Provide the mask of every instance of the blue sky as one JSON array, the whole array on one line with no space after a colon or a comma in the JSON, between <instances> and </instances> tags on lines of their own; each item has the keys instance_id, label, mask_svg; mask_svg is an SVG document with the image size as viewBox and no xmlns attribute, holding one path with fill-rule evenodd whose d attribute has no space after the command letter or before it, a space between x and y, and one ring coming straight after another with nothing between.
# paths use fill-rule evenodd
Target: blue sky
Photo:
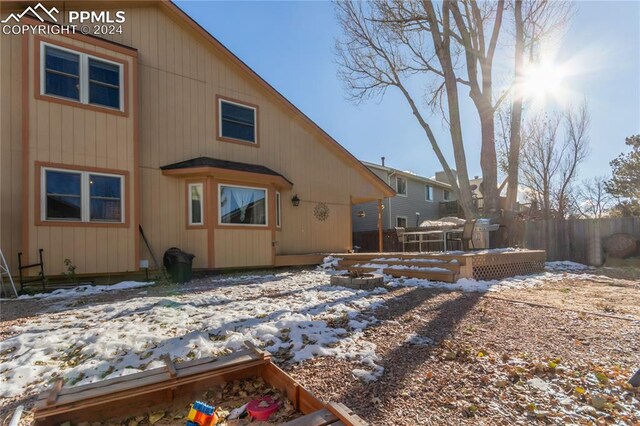
<instances>
[{"instance_id":1,"label":"blue sky","mask_svg":"<svg viewBox=\"0 0 640 426\"><path fill-rule=\"evenodd\" d=\"M359 159L376 162L385 155L388 165L428 176L441 169L422 131L405 102L395 90L389 90L382 99L375 99L357 106L346 100L344 88L338 79L333 50L335 40L340 34L331 2L228 2L182 1L177 4ZM574 102L586 98L589 103L591 118L591 155L580 171L581 178L610 173L609 161L625 150L624 137L640 132L640 1L584 1L575 3L576 12L563 37L557 60L571 62L574 73L565 81ZM463 119L470 175L480 175L477 115L472 109L465 109ZM440 119L434 117L431 121L446 153L451 158L447 131Z\"/></svg>"}]
</instances>

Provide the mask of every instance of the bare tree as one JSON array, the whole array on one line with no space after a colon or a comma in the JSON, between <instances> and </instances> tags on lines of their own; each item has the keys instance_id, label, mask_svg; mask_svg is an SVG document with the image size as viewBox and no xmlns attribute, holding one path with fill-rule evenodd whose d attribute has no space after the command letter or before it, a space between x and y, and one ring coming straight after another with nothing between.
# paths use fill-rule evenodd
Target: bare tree
<instances>
[{"instance_id":1,"label":"bare tree","mask_svg":"<svg viewBox=\"0 0 640 426\"><path fill-rule=\"evenodd\" d=\"M341 75L353 100L357 102L382 94L389 88L397 88L406 100L448 177L465 215L472 217L477 215L471 196L460 112L460 88L468 94L478 113L481 130L481 165L483 176L482 190L487 214L495 217L499 212L498 166L495 135L495 110L507 99L513 103L511 124L509 186L517 187L521 116L523 98L515 85L522 76L525 50L533 48L547 31L564 20L568 9L565 2L514 0L513 4L502 0L482 2L467 0L437 2L432 1L374 0L370 2L336 2L337 15L344 36L335 44ZM494 63L500 39L505 40L503 50L511 51L512 43L515 70L510 81L500 94L494 86ZM447 122L458 176L454 176L451 167L442 153L442 141L437 140L432 129L434 111L440 111ZM419 98L424 98L429 109L420 108ZM510 30L516 34L506 39ZM514 18L506 20L512 10Z\"/></svg>"},{"instance_id":2,"label":"bare tree","mask_svg":"<svg viewBox=\"0 0 640 426\"><path fill-rule=\"evenodd\" d=\"M589 218L600 218L606 216L612 206L614 199L606 190L606 183L609 177L603 176L597 176L582 181L578 191L576 203L576 207L582 217Z\"/></svg>"},{"instance_id":3,"label":"bare tree","mask_svg":"<svg viewBox=\"0 0 640 426\"><path fill-rule=\"evenodd\" d=\"M554 113L550 115L536 115L527 122L523 137L522 156L520 167L522 175L522 185L528 190L529 196L542 213L543 217L566 217L573 206L571 201L574 197L575 184L578 168L585 160L589 152L587 131L589 124L588 106L584 103L577 108L569 107L565 113ZM564 135L560 134L564 129Z\"/></svg>"}]
</instances>

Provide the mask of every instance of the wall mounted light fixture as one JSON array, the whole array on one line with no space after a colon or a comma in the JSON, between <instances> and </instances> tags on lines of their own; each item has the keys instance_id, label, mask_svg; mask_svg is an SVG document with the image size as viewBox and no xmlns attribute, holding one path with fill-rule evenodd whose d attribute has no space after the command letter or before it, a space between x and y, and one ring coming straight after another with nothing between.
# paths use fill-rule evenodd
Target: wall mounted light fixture
<instances>
[{"instance_id":1,"label":"wall mounted light fixture","mask_svg":"<svg viewBox=\"0 0 640 426\"><path fill-rule=\"evenodd\" d=\"M291 200L293 206L295 207L299 206L300 202L300 200L297 194L293 196Z\"/></svg>"}]
</instances>

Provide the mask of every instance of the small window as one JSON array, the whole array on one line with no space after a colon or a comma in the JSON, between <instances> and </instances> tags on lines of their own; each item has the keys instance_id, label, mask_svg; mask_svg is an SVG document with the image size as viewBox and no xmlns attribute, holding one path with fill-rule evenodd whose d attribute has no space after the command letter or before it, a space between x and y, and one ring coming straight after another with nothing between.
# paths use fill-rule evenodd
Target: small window
<instances>
[{"instance_id":1,"label":"small window","mask_svg":"<svg viewBox=\"0 0 640 426\"><path fill-rule=\"evenodd\" d=\"M89 174L90 194L90 221L118 222L122 222L122 192L121 177L113 176Z\"/></svg>"},{"instance_id":2,"label":"small window","mask_svg":"<svg viewBox=\"0 0 640 426\"><path fill-rule=\"evenodd\" d=\"M42 195L42 219L46 221L112 222L122 224L124 215L123 196L124 180L123 176L118 175L47 168L42 168L42 182L45 189Z\"/></svg>"},{"instance_id":3,"label":"small window","mask_svg":"<svg viewBox=\"0 0 640 426\"><path fill-rule=\"evenodd\" d=\"M64 50L57 49L50 46L45 46L45 82L44 89L46 94L52 95L80 101L80 55Z\"/></svg>"},{"instance_id":4,"label":"small window","mask_svg":"<svg viewBox=\"0 0 640 426\"><path fill-rule=\"evenodd\" d=\"M252 143L256 143L256 108L243 105L221 99L219 100L220 114L220 136L226 138L248 142Z\"/></svg>"},{"instance_id":5,"label":"small window","mask_svg":"<svg viewBox=\"0 0 640 426\"><path fill-rule=\"evenodd\" d=\"M276 204L276 227L281 227L281 196L280 192L276 192L275 194Z\"/></svg>"},{"instance_id":6,"label":"small window","mask_svg":"<svg viewBox=\"0 0 640 426\"><path fill-rule=\"evenodd\" d=\"M267 226L267 193L266 189L225 185L219 185L219 222L222 224L232 224L252 226Z\"/></svg>"},{"instance_id":7,"label":"small window","mask_svg":"<svg viewBox=\"0 0 640 426\"><path fill-rule=\"evenodd\" d=\"M188 208L189 220L189 225L204 225L203 216L204 211L203 200L203 183L196 183L188 185L189 202Z\"/></svg>"},{"instance_id":8,"label":"small window","mask_svg":"<svg viewBox=\"0 0 640 426\"><path fill-rule=\"evenodd\" d=\"M429 185L426 185L425 188L425 200L428 201L432 201L433 199L433 187Z\"/></svg>"},{"instance_id":9,"label":"small window","mask_svg":"<svg viewBox=\"0 0 640 426\"><path fill-rule=\"evenodd\" d=\"M56 47L43 42L41 46L41 78L41 94L72 100L85 104L95 105L117 110L122 110L123 98L123 64L103 59L87 54L60 47Z\"/></svg>"},{"instance_id":10,"label":"small window","mask_svg":"<svg viewBox=\"0 0 640 426\"><path fill-rule=\"evenodd\" d=\"M444 190L443 193L443 198L446 202L447 201L451 200L451 192L448 190Z\"/></svg>"},{"instance_id":11,"label":"small window","mask_svg":"<svg viewBox=\"0 0 640 426\"><path fill-rule=\"evenodd\" d=\"M396 216L396 226L399 227L406 228L407 226L407 218L403 216Z\"/></svg>"},{"instance_id":12,"label":"small window","mask_svg":"<svg viewBox=\"0 0 640 426\"><path fill-rule=\"evenodd\" d=\"M81 173L52 170L46 170L45 178L46 186L45 219L50 220L67 220L80 221L82 217L81 214L81 206L82 202L81 195Z\"/></svg>"},{"instance_id":13,"label":"small window","mask_svg":"<svg viewBox=\"0 0 640 426\"><path fill-rule=\"evenodd\" d=\"M402 195L406 196L407 194L407 181L404 177L398 176L396 178L396 191L398 195Z\"/></svg>"},{"instance_id":14,"label":"small window","mask_svg":"<svg viewBox=\"0 0 640 426\"><path fill-rule=\"evenodd\" d=\"M92 58L89 58L89 103L113 108L120 109L120 69L119 65L109 63Z\"/></svg>"}]
</instances>

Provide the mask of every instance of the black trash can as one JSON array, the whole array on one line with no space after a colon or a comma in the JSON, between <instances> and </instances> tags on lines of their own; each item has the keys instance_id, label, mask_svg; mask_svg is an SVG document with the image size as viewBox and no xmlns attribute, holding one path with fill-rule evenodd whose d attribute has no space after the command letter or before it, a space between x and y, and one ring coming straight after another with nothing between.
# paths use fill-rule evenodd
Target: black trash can
<instances>
[{"instance_id":1,"label":"black trash can","mask_svg":"<svg viewBox=\"0 0 640 426\"><path fill-rule=\"evenodd\" d=\"M195 255L187 253L176 247L172 247L165 252L163 258L163 262L164 266L169 273L173 282L180 283L189 282L192 278L192 262Z\"/></svg>"}]
</instances>

